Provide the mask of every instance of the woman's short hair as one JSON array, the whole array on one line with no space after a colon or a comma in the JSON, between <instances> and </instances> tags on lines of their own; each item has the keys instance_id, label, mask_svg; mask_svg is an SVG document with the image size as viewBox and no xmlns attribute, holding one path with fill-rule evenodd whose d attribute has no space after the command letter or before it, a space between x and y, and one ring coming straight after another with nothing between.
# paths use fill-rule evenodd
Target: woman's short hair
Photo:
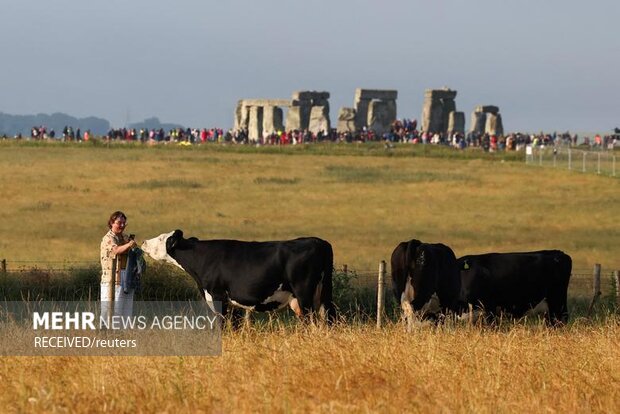
<instances>
[{"instance_id":1,"label":"woman's short hair","mask_svg":"<svg viewBox=\"0 0 620 414\"><path fill-rule=\"evenodd\" d=\"M112 226L112 225L117 219L121 218L125 220L127 220L127 218L125 214L121 211L114 211L116 212L112 213L108 221L108 226L111 230Z\"/></svg>"}]
</instances>

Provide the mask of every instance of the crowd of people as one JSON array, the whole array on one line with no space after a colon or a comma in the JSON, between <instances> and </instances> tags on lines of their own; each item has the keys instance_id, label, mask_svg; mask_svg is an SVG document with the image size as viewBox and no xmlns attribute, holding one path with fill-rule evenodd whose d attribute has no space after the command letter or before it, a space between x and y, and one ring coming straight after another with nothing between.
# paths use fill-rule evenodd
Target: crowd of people
<instances>
[{"instance_id":1,"label":"crowd of people","mask_svg":"<svg viewBox=\"0 0 620 414\"><path fill-rule=\"evenodd\" d=\"M389 145L398 142L402 143L444 145L462 149L469 147L480 147L486 151L520 150L526 146L568 145L573 146L581 145L597 148L612 148L620 143L620 131L616 130L614 134L604 135L596 134L592 139L586 136L580 140L578 134L562 133L542 133L535 134L515 132L503 135L483 134L472 132L466 134L458 132L450 133L438 132L432 133L419 129L417 120L405 119L394 120L388 131L380 134L366 127L356 131L339 132L335 129L314 133L308 130L273 131L258 138L249 138L248 130L224 130L220 128L178 128L168 129L126 128L110 129L101 139L108 141L138 141L144 143L179 143L187 145L211 143L249 144L256 145L292 145L321 142L335 142L358 143L382 141ZM94 138L90 130L83 131L67 126L63 127L62 134L57 137L53 129L47 130L46 126L34 126L31 130L31 139L57 139L63 141L88 141ZM14 137L19 139L21 135Z\"/></svg>"}]
</instances>

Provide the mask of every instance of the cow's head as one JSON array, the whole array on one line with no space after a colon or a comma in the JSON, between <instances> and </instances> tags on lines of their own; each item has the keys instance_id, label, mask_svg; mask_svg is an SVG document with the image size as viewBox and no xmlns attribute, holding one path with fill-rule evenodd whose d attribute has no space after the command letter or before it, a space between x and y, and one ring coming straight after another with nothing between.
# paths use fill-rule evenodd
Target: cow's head
<instances>
[{"instance_id":1,"label":"cow's head","mask_svg":"<svg viewBox=\"0 0 620 414\"><path fill-rule=\"evenodd\" d=\"M151 257L156 260L163 260L173 264L182 269L183 268L171 255L179 241L183 239L183 232L180 230L176 230L168 233L164 233L154 238L146 240L141 244L141 249Z\"/></svg>"}]
</instances>

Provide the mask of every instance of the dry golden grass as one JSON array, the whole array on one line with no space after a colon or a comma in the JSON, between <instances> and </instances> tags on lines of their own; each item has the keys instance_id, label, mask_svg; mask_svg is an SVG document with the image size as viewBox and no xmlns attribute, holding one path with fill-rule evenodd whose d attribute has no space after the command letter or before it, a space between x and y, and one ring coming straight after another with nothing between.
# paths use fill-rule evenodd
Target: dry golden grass
<instances>
[{"instance_id":1,"label":"dry golden grass","mask_svg":"<svg viewBox=\"0 0 620 414\"><path fill-rule=\"evenodd\" d=\"M467 159L250 154L213 152L198 148L88 148L51 146L41 147L4 146L0 152L0 232L13 235L0 240L0 257L10 261L98 261L98 248L110 212L122 208L129 216L128 232L137 234L139 241L177 228L199 238L235 238L247 240L283 239L316 234L332 243L336 262L356 269L375 269L379 260L388 259L394 247L401 241L412 238L449 244L458 256L489 251L512 251L558 248L573 256L574 267L591 269L594 263L602 263L604 268L620 268L616 249L620 242L616 212L620 199L620 179L526 166L522 163Z\"/></svg>"},{"instance_id":2,"label":"dry golden grass","mask_svg":"<svg viewBox=\"0 0 620 414\"><path fill-rule=\"evenodd\" d=\"M93 412L222 412L470 412L493 413L534 412L616 412L620 404L620 328L617 318L602 326L576 324L566 329L553 330L542 327L521 325L499 331L474 328L421 328L407 335L399 324L379 330L369 326L341 326L329 329L302 326L258 331L252 329L225 335L222 357L91 357L5 358L0 369L2 388L0 404L5 411Z\"/></svg>"}]
</instances>

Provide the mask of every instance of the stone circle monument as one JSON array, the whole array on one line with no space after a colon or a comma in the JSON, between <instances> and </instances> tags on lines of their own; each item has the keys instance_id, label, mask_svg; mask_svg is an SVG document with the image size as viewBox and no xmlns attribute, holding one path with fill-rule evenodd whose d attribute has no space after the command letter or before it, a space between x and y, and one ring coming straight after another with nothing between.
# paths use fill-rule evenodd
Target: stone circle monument
<instances>
[{"instance_id":1,"label":"stone circle monument","mask_svg":"<svg viewBox=\"0 0 620 414\"><path fill-rule=\"evenodd\" d=\"M442 133L446 134L459 133L464 133L465 127L465 117L463 112L456 112L455 98L458 92L444 87L443 89L426 89L422 117L422 130L432 133Z\"/></svg>"},{"instance_id":2,"label":"stone circle monument","mask_svg":"<svg viewBox=\"0 0 620 414\"><path fill-rule=\"evenodd\" d=\"M381 90L357 88L355 92L354 108L342 107L339 111L337 129L338 132L353 132L361 130L365 127L373 130L378 136L390 130L392 124L396 119L397 112L396 101L398 93L396 90Z\"/></svg>"},{"instance_id":3,"label":"stone circle monument","mask_svg":"<svg viewBox=\"0 0 620 414\"><path fill-rule=\"evenodd\" d=\"M490 135L503 135L504 132L501 115L499 112L499 107L491 105L481 105L476 107L472 113L471 120L471 133L482 135L486 133Z\"/></svg>"},{"instance_id":4,"label":"stone circle monument","mask_svg":"<svg viewBox=\"0 0 620 414\"><path fill-rule=\"evenodd\" d=\"M248 138L252 141L256 141L265 136L278 131L291 130L307 130L316 134L321 131L325 133L329 132L331 128L329 114L329 92L303 91L298 91L293 93L291 100L283 99L243 99L238 101L235 111L234 124L234 130L247 130ZM286 124L283 123L283 112L282 107L287 107Z\"/></svg>"}]
</instances>

